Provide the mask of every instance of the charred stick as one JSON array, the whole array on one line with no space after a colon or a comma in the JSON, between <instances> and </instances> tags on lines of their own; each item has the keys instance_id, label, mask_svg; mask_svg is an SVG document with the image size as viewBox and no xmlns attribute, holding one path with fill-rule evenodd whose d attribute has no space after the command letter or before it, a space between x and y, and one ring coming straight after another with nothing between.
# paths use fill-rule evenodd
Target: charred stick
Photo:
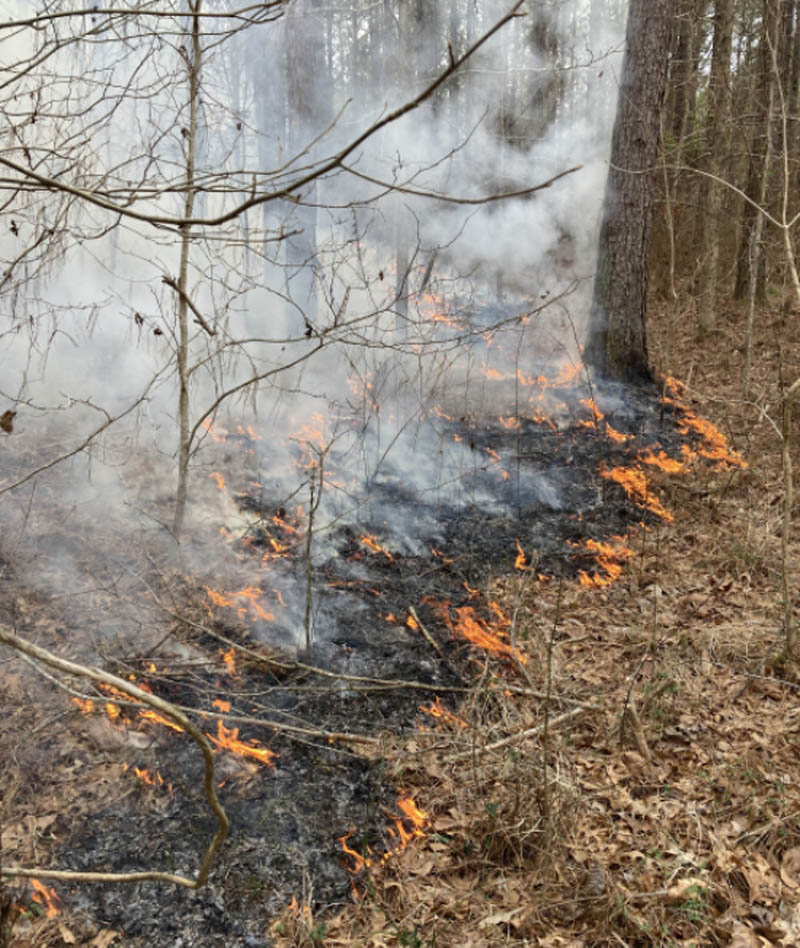
<instances>
[{"instance_id":1,"label":"charred stick","mask_svg":"<svg viewBox=\"0 0 800 948\"><path fill-rule=\"evenodd\" d=\"M410 606L408 611L416 623L419 631L430 645L443 660L445 657L440 645L436 642L421 621L413 606Z\"/></svg>"}]
</instances>

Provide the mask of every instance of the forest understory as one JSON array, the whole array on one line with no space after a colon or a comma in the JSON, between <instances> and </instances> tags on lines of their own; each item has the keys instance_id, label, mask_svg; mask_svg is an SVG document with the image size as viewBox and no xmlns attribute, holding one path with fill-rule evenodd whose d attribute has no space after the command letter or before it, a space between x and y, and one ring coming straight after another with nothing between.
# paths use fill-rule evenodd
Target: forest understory
<instances>
[{"instance_id":1,"label":"forest understory","mask_svg":"<svg viewBox=\"0 0 800 948\"><path fill-rule=\"evenodd\" d=\"M635 552L616 582L598 588L570 579L541 581L528 570L498 569L487 579L485 593L512 617L521 660L483 655L472 663L474 686L438 718L420 714L419 732L386 733L362 754L372 767L379 759L383 782L414 803L415 818L388 859L358 841L358 819L335 860L352 875L352 895L336 908L319 905L312 877L283 912L264 914L269 894L242 876L240 910L260 920L260 932L230 945L492 946L496 945L587 946L788 946L800 943L800 796L796 665L777 662L783 646L781 543L784 486L777 406L781 381L788 385L800 374L800 342L791 325L797 317L776 304L761 306L749 396L741 395L744 307L726 302L715 332L697 342L692 323L675 305L652 301L651 346L657 368L686 382L686 398L699 416L713 420L748 467L694 466L687 474L653 474L650 487L675 520L652 525L629 541ZM19 864L48 865L71 827L108 802L134 795L147 808L164 808L164 790L122 772L123 750L148 743L137 730L119 737L110 723L82 717L64 693L43 687L35 673L5 659L1 676L7 699L0 726L3 850ZM11 948L75 945L138 948L144 941L75 908L75 897L52 903L20 880L5 890L14 920ZM2 610L62 650L71 638L57 599L27 588L10 557L4 565ZM259 781L247 762L224 773L224 780ZM799 543L791 539L788 558L792 587ZM150 841L167 858L173 843L168 838ZM173 893L164 885L160 897L169 905ZM385 801L377 808L391 824Z\"/></svg>"}]
</instances>

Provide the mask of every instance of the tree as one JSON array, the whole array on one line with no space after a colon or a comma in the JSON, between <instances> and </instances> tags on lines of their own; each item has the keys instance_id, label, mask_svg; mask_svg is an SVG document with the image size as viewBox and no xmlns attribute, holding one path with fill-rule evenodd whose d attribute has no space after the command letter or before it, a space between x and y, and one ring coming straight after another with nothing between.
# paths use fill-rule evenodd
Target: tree
<instances>
[{"instance_id":1,"label":"tree","mask_svg":"<svg viewBox=\"0 0 800 948\"><path fill-rule=\"evenodd\" d=\"M625 53L599 237L598 260L584 356L587 364L598 376L616 380L637 380L651 377L647 352L645 319L648 282L648 266L655 171L660 146L660 112L665 89L670 31L670 4L665 0L631 0L628 16Z\"/></svg>"}]
</instances>

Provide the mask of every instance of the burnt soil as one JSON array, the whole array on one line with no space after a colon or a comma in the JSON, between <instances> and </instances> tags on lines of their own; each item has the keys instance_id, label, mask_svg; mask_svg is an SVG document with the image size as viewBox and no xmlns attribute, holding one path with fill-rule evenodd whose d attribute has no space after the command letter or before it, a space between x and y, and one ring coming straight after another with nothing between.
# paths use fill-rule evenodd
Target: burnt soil
<instances>
[{"instance_id":1,"label":"burnt soil","mask_svg":"<svg viewBox=\"0 0 800 948\"><path fill-rule=\"evenodd\" d=\"M413 732L422 706L437 696L454 708L460 691L481 672L483 655L453 631L455 611L467 607L490 628L498 620L485 592L493 575L525 568L542 577L605 576L584 543L624 535L659 519L599 472L605 468L631 464L644 449L659 449L678 459L688 437L675 427L683 410L653 386L625 390L623 411L608 411L608 405L623 405L618 392L608 394L604 421L580 403L554 423L518 418L514 429L488 418L436 419L436 434L467 445L476 462L460 474L462 500L425 499L389 473L366 485L357 516L332 528L326 542L330 552L313 563L314 643L294 656L279 647L291 630L246 622L222 609L202 608L199 622L177 622L174 634L212 659L195 667L151 670L152 655L108 661L110 671L132 672L156 693L185 707L209 709L214 698L231 701L230 714L331 732L377 735ZM269 945L268 922L295 897L326 914L350 903L355 880L339 839L366 856L395 848L398 787L388 784L380 753L360 754L356 746L311 734L298 736L242 724L239 738L260 741L277 755L274 768L250 762L220 763L221 799L233 826L207 886L197 893L152 884L55 886L65 907L125 935L125 945L156 944L165 948ZM164 782L154 789L129 778L124 794L110 788L89 817L59 824L49 861L60 868L124 872L149 867L192 875L215 828L202 793L202 763L193 742L162 728L150 731L140 751ZM240 542L240 572L252 556L254 575L271 538L283 540L291 550L279 566L300 587L307 580L301 543L273 521L286 522L283 501L263 490L238 492L239 506L262 520ZM264 649L274 660L244 662L230 675L213 657L230 642ZM202 599L202 579L183 587L186 602ZM354 677L404 681L403 688L353 681ZM408 620L412 606L438 650ZM515 674L508 658L500 660L494 674ZM575 390L566 386L556 395L575 406ZM377 552L362 541L364 534L378 539ZM609 439L606 422L627 439ZM348 676L342 679L318 674L313 668ZM130 712L123 713L130 730L137 729ZM391 524L403 524L403 536L394 535Z\"/></svg>"}]
</instances>

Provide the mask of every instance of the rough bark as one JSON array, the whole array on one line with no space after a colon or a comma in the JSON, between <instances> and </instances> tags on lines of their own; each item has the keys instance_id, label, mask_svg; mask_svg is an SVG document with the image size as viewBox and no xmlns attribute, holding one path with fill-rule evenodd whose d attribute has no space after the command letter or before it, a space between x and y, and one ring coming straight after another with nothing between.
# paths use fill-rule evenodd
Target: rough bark
<instances>
[{"instance_id":1,"label":"rough bark","mask_svg":"<svg viewBox=\"0 0 800 948\"><path fill-rule=\"evenodd\" d=\"M652 206L660 144L660 115L666 79L672 5L666 0L631 0L628 16L625 53L599 239L598 260L584 356L587 364L597 376L621 380L637 380L650 377L647 351L645 322Z\"/></svg>"}]
</instances>

